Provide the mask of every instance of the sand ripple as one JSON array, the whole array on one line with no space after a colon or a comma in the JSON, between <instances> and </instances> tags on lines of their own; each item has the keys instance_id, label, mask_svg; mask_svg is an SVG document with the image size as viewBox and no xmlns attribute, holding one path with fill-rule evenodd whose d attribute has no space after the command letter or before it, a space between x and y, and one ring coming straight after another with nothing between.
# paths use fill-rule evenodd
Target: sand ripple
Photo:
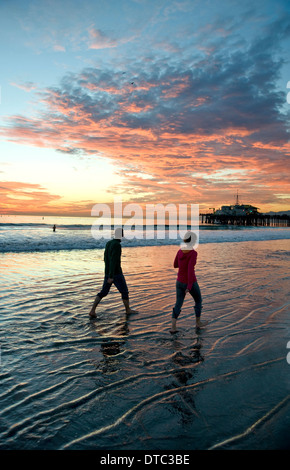
<instances>
[{"instance_id":1,"label":"sand ripple","mask_svg":"<svg viewBox=\"0 0 290 470\"><path fill-rule=\"evenodd\" d=\"M171 265L177 247L158 247L128 248L124 253L123 267L129 287L132 305L139 310L138 314L126 316L118 293L114 289L99 307L97 319L92 321L88 316L90 305L102 281L102 265L92 252L61 253L19 254L5 260L5 273L1 277L1 371L0 449L149 449L287 448L287 429L289 425L290 389L290 365L286 362L287 343L290 339L289 316L289 263L285 254L289 253L289 241L211 244L199 247L198 277L204 301L203 315L210 323L205 330L196 330L194 326L192 299L186 299L179 321L179 334L169 335L170 317L175 298L174 287L176 274Z\"/></svg>"}]
</instances>

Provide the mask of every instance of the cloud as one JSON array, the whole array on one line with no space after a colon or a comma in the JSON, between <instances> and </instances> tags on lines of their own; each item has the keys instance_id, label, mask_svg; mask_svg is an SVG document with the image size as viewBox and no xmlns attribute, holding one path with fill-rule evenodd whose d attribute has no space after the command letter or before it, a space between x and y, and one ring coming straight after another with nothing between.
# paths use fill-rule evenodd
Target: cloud
<instances>
[{"instance_id":1,"label":"cloud","mask_svg":"<svg viewBox=\"0 0 290 470\"><path fill-rule=\"evenodd\" d=\"M18 182L2 182L1 181L0 185L1 213L12 213L16 210L23 212L24 208L29 212L30 209L35 210L35 207L38 207L40 211L48 208L50 203L56 203L60 198L60 196L52 195L39 185L35 184Z\"/></svg>"},{"instance_id":2,"label":"cloud","mask_svg":"<svg viewBox=\"0 0 290 470\"><path fill-rule=\"evenodd\" d=\"M221 30L223 23L213 25L219 31L221 48L213 47L208 58L209 42L204 44L208 53L195 56L194 61L184 60L167 61L161 57L153 58L149 61L133 60L128 65L126 70L119 70L113 66L105 68L89 67L78 73L67 73L57 86L38 91L37 96L43 108L36 116L10 116L1 131L9 140L29 145L53 148L62 152L92 155L100 152L115 163L116 169L123 176L124 186L117 189L131 195L132 199L139 197L178 201L193 198L209 202L215 196L222 200L229 192L234 194L237 186L243 186L243 192L262 201L281 193L278 186L283 185L283 195L290 189L283 170L287 165L290 150L289 139L289 112L281 111L285 104L286 95L276 87L284 63L278 53L281 39L289 29L288 23L284 20L271 25L256 38L240 41L239 47L228 44L239 44L231 34L233 28L228 23L226 32ZM117 42L93 27L90 31L91 47L98 48L116 47ZM143 174L149 175L145 180Z\"/></svg>"},{"instance_id":3,"label":"cloud","mask_svg":"<svg viewBox=\"0 0 290 470\"><path fill-rule=\"evenodd\" d=\"M39 214L43 215L50 214L62 214L79 215L90 214L91 209L95 201L88 200L71 203L63 199L60 195L52 194L40 185L31 183L15 181L0 181L1 214L19 214L23 213L30 214Z\"/></svg>"},{"instance_id":4,"label":"cloud","mask_svg":"<svg viewBox=\"0 0 290 470\"><path fill-rule=\"evenodd\" d=\"M19 83L11 82L10 85L18 88L27 92L29 92L36 89L37 88L35 84L32 82L31 81L27 82Z\"/></svg>"},{"instance_id":5,"label":"cloud","mask_svg":"<svg viewBox=\"0 0 290 470\"><path fill-rule=\"evenodd\" d=\"M59 52L64 52L66 51L65 47L59 44L55 44L53 47L54 51Z\"/></svg>"},{"instance_id":6,"label":"cloud","mask_svg":"<svg viewBox=\"0 0 290 470\"><path fill-rule=\"evenodd\" d=\"M92 28L89 31L89 35L90 39L89 46L90 49L98 49L113 48L117 46L117 41L114 39L109 38L104 32L98 29Z\"/></svg>"}]
</instances>

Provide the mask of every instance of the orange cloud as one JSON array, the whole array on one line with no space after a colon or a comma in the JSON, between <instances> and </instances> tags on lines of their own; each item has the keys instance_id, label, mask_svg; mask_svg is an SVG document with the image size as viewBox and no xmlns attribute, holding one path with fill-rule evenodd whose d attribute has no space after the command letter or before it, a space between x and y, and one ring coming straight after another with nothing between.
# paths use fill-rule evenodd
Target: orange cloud
<instances>
[{"instance_id":1,"label":"orange cloud","mask_svg":"<svg viewBox=\"0 0 290 470\"><path fill-rule=\"evenodd\" d=\"M54 215L60 214L69 215L86 215L90 214L91 209L95 201L80 201L77 203L71 203L63 200L61 196L49 193L46 189L42 188L41 185L22 182L0 182L0 194L1 206L0 211L2 215L7 214L17 214Z\"/></svg>"},{"instance_id":2,"label":"orange cloud","mask_svg":"<svg viewBox=\"0 0 290 470\"><path fill-rule=\"evenodd\" d=\"M128 80L127 73L88 69L77 75L68 75L60 87L45 90L39 96L45 111L33 117L14 116L9 118L6 127L0 130L7 140L27 145L52 148L64 152L73 152L79 150L90 156L100 152L115 163L116 171L123 176L123 185L113 191L125 194L133 200L137 198L160 201L185 202L220 205L224 203L230 203L237 188L245 195L246 201L255 205L281 204L281 192L279 188L283 185L283 195L290 189L285 174L285 166L289 155L290 147L286 125L277 111L280 95L272 93L271 100L262 101L259 93L251 98L254 104L248 105L253 89L252 83L246 84L241 78L241 84L230 81L233 67L229 67L228 78L225 70L221 70L220 87L217 88L218 77L203 71L203 80L191 71L179 72L169 69L159 76L154 72L145 74L138 80ZM235 66L238 72L244 66L238 62ZM57 201L52 199L50 203L56 205Z\"/></svg>"}]
</instances>

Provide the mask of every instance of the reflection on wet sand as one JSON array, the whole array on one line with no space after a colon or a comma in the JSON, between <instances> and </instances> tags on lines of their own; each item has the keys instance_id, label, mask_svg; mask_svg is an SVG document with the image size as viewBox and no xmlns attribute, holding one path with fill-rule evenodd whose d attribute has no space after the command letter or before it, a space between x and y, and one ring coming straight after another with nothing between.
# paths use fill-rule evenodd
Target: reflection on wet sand
<instances>
[{"instance_id":1,"label":"reflection on wet sand","mask_svg":"<svg viewBox=\"0 0 290 470\"><path fill-rule=\"evenodd\" d=\"M286 446L285 439L289 425L289 365L286 360L286 346L289 340L289 242L274 242L200 245L197 272L204 300L203 317L210 322L205 329L196 330L192 298L185 300L179 320L179 333L170 335L172 307L175 301L175 285L176 273L172 266L176 247L124 248L123 266L133 306L139 311L138 315L125 315L118 291L112 290L110 297L98 307L96 319L88 319L89 306L103 274L102 267L95 275L94 252L84 258L81 252L60 257L57 265L55 254L52 258L46 254L33 255L46 270L41 272L31 268L31 275L27 277L28 255L18 256L17 281L22 289L15 291L15 275L1 277L1 293L13 291L13 295L3 295L3 310L1 318L1 372L0 448L5 449L144 449L206 449L214 446L232 448L276 448ZM21 271L20 264L27 267Z\"/></svg>"},{"instance_id":2,"label":"reflection on wet sand","mask_svg":"<svg viewBox=\"0 0 290 470\"><path fill-rule=\"evenodd\" d=\"M121 354L124 350L126 337L129 335L129 320L130 314L120 314L120 317L116 316L113 321L108 321L108 320L105 314L100 314L95 317L90 319L90 327L92 332L97 334L102 339L99 351L103 354L103 359L98 366L102 371L104 373L111 373L119 370L121 364L117 356Z\"/></svg>"},{"instance_id":3,"label":"reflection on wet sand","mask_svg":"<svg viewBox=\"0 0 290 470\"><path fill-rule=\"evenodd\" d=\"M182 352L182 344L175 339L172 342L174 352L172 356L172 363L173 367L172 372L174 379L172 383L166 386L166 390L173 390L176 392L170 401L170 406L177 411L183 425L187 425L200 415L199 414L196 408L194 397L194 392L190 389L187 390L186 385L197 379L197 369L196 365L204 360L204 358L201 352L202 346L202 338L198 331L196 341L189 347L187 352Z\"/></svg>"},{"instance_id":4,"label":"reflection on wet sand","mask_svg":"<svg viewBox=\"0 0 290 470\"><path fill-rule=\"evenodd\" d=\"M102 315L90 320L90 326L92 331L95 332L102 337L124 337L128 336L129 332L129 315L120 316L120 318L116 317L112 320L113 319L106 319L105 315Z\"/></svg>"}]
</instances>

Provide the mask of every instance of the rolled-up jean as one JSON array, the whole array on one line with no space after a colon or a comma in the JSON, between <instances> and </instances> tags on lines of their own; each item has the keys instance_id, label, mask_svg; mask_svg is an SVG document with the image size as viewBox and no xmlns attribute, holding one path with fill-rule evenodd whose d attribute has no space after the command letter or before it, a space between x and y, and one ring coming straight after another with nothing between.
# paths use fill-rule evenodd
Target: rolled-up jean
<instances>
[{"instance_id":1,"label":"rolled-up jean","mask_svg":"<svg viewBox=\"0 0 290 470\"><path fill-rule=\"evenodd\" d=\"M123 300L128 300L129 298L128 288L126 282L124 275L122 273L114 275L113 279L113 283L117 288L121 294ZM109 276L105 275L103 286L101 291L98 295L101 299L106 296L108 294L112 284L108 283Z\"/></svg>"},{"instance_id":2,"label":"rolled-up jean","mask_svg":"<svg viewBox=\"0 0 290 470\"><path fill-rule=\"evenodd\" d=\"M184 300L186 294L187 284L185 283L181 283L180 281L176 281L176 303L174 308L173 309L172 317L176 319L177 319L181 311L181 310ZM192 286L191 290L189 291L195 302L195 314L196 318L199 318L201 314L202 304L202 299L200 289L197 281L195 281Z\"/></svg>"}]
</instances>

